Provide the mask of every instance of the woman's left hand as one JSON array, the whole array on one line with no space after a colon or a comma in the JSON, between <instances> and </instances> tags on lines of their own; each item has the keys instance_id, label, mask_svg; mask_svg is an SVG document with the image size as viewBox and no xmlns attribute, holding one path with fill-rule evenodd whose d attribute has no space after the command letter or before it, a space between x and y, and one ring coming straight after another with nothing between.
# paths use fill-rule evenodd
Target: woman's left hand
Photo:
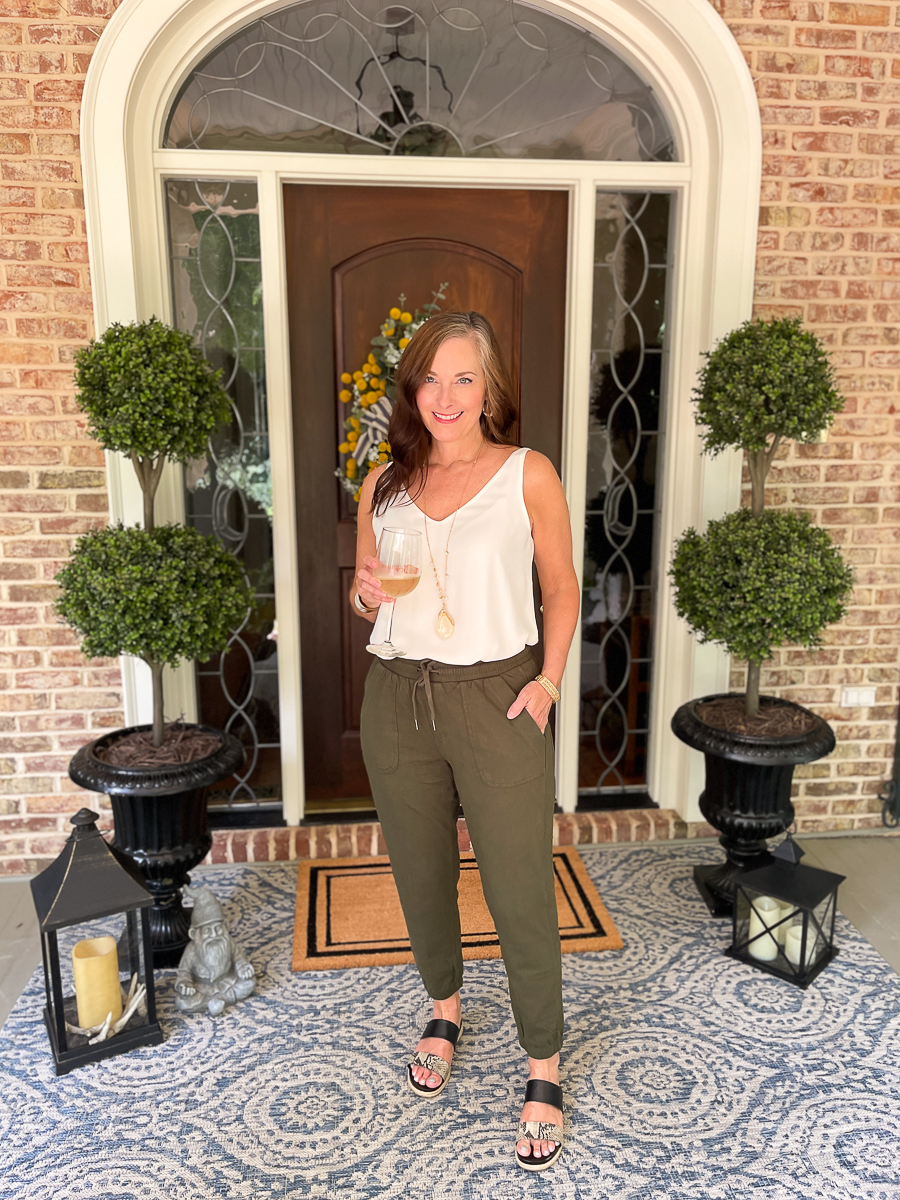
<instances>
[{"instance_id":1,"label":"woman's left hand","mask_svg":"<svg viewBox=\"0 0 900 1200\"><path fill-rule=\"evenodd\" d=\"M549 694L542 685L533 680L524 686L507 712L507 717L512 720L525 709L543 734L546 727L550 710L553 702Z\"/></svg>"}]
</instances>

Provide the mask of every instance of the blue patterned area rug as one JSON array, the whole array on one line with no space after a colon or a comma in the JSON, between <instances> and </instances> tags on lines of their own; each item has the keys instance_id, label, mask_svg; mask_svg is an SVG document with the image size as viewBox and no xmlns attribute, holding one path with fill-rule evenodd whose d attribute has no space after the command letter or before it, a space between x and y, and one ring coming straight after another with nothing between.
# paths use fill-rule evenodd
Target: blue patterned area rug
<instances>
[{"instance_id":1,"label":"blue patterned area rug","mask_svg":"<svg viewBox=\"0 0 900 1200\"><path fill-rule=\"evenodd\" d=\"M261 974L257 994L218 1018L178 1015L172 1003L171 972L157 976L166 1042L55 1077L41 1020L42 983L34 977L0 1035L0 1197L11 1200L164 1200L421 1197L437 1200L577 1200L900 1200L900 979L843 918L838 927L839 956L806 992L722 956L730 928L709 918L693 887L690 868L711 858L709 846L582 848L584 861L625 941L622 952L563 956L567 1025L562 1074L569 1142L559 1163L545 1175L527 1175L513 1162L513 1139L526 1072L510 1015L502 962L467 962L464 1001L466 1024L449 1087L436 1102L417 1101L404 1084L404 1065L429 1011L413 966L290 973L296 865L200 869L194 875L222 897L236 937Z\"/></svg>"}]
</instances>

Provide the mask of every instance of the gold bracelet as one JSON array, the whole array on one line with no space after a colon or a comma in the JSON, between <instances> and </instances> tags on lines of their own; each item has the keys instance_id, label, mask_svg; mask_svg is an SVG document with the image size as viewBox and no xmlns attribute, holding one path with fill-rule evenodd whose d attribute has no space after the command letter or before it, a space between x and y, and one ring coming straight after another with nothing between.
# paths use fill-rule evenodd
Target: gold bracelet
<instances>
[{"instance_id":1,"label":"gold bracelet","mask_svg":"<svg viewBox=\"0 0 900 1200\"><path fill-rule=\"evenodd\" d=\"M550 696L553 703L557 703L560 699L560 693L553 683L543 675L539 674L534 681L538 683Z\"/></svg>"}]
</instances>

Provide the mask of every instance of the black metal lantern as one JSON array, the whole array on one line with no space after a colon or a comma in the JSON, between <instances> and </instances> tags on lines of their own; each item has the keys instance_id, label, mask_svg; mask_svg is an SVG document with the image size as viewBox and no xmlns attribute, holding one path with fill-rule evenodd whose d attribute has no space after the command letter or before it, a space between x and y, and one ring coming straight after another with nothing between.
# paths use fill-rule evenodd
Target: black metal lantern
<instances>
[{"instance_id":1,"label":"black metal lantern","mask_svg":"<svg viewBox=\"0 0 900 1200\"><path fill-rule=\"evenodd\" d=\"M802 851L789 835L772 853L773 862L740 876L736 884L733 924L733 942L725 954L805 988L838 953L834 943L837 889L846 877L831 872L801 864Z\"/></svg>"},{"instance_id":2,"label":"black metal lantern","mask_svg":"<svg viewBox=\"0 0 900 1200\"><path fill-rule=\"evenodd\" d=\"M97 814L85 808L70 819L74 828L59 857L30 883L40 925L47 1005L43 1011L58 1076L84 1064L101 1060L137 1047L162 1043L163 1037L156 1015L148 911L154 900L134 863L106 842L96 826ZM88 932L101 934L78 942L61 963L57 931L91 922L103 923ZM121 985L120 968L128 972L127 992ZM91 1020L91 1011L101 1014Z\"/></svg>"}]
</instances>

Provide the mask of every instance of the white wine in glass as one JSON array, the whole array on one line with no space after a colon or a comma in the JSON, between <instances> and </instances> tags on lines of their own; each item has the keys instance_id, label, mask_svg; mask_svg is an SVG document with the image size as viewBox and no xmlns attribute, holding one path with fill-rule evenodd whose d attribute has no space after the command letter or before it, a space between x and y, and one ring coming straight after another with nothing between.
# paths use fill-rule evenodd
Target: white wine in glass
<instances>
[{"instance_id":1,"label":"white wine in glass","mask_svg":"<svg viewBox=\"0 0 900 1200\"><path fill-rule=\"evenodd\" d=\"M386 640L379 644L368 644L367 650L378 657L387 659L404 655L406 651L393 645L391 639L394 609L397 599L407 595L417 586L421 575L421 534L417 531L389 528L384 528L381 534L377 550L378 565L372 570L383 590L391 597L389 626Z\"/></svg>"}]
</instances>

